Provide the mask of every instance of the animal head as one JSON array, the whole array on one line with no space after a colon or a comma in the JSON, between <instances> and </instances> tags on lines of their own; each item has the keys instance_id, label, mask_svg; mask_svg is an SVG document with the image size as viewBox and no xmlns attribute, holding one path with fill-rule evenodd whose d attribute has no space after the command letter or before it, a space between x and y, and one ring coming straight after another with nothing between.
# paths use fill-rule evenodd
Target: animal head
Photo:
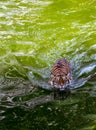
<instances>
[{"instance_id":1,"label":"animal head","mask_svg":"<svg viewBox=\"0 0 96 130\"><path fill-rule=\"evenodd\" d=\"M51 85L52 86L59 89L65 89L69 83L71 79L71 76L70 78L66 76L52 76L52 77L49 82Z\"/></svg>"}]
</instances>

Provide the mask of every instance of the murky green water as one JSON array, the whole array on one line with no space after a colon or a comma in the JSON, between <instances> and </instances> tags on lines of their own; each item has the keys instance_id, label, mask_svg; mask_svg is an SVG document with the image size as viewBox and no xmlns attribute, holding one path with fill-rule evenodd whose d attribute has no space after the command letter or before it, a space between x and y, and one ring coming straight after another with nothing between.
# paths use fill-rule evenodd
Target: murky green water
<instances>
[{"instance_id":1,"label":"murky green water","mask_svg":"<svg viewBox=\"0 0 96 130\"><path fill-rule=\"evenodd\" d=\"M94 0L40 0L1 0L0 3L0 130L54 130L96 130L96 1ZM62 93L58 96L64 97L64 99L60 98L54 98L54 92L50 88L48 81L50 77L50 70L53 64L53 62L61 57L65 57L66 59L70 60L72 66L73 80L74 78L73 88L69 94Z\"/></svg>"}]
</instances>

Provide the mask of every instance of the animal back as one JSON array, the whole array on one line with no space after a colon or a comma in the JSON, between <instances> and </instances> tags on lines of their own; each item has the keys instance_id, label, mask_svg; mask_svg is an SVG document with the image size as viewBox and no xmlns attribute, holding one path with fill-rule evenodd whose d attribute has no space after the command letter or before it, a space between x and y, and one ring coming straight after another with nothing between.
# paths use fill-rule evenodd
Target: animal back
<instances>
[{"instance_id":1,"label":"animal back","mask_svg":"<svg viewBox=\"0 0 96 130\"><path fill-rule=\"evenodd\" d=\"M56 61L51 70L51 72L54 76L63 75L68 75L66 74L70 73L71 70L69 62L65 59L60 59Z\"/></svg>"}]
</instances>

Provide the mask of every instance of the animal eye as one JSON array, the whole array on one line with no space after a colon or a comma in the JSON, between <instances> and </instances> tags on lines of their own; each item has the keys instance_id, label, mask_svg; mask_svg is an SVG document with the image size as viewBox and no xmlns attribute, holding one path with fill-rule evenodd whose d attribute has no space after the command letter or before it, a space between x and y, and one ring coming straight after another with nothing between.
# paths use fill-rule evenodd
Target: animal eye
<instances>
[{"instance_id":1,"label":"animal eye","mask_svg":"<svg viewBox=\"0 0 96 130\"><path fill-rule=\"evenodd\" d=\"M57 75L56 80L59 80L59 77Z\"/></svg>"},{"instance_id":2,"label":"animal eye","mask_svg":"<svg viewBox=\"0 0 96 130\"><path fill-rule=\"evenodd\" d=\"M65 79L66 79L64 75L62 78Z\"/></svg>"}]
</instances>

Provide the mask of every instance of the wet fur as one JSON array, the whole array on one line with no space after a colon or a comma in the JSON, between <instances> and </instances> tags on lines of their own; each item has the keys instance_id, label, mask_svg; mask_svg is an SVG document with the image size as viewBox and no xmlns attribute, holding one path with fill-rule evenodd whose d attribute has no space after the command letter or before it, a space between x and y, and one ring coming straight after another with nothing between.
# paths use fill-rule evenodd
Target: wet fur
<instances>
[{"instance_id":1,"label":"wet fur","mask_svg":"<svg viewBox=\"0 0 96 130\"><path fill-rule=\"evenodd\" d=\"M53 66L51 70L51 74L52 78L51 76L49 83L50 82L51 85L57 88L60 88L61 89L66 87L70 82L72 78L71 75L71 67L69 62L65 59L60 59L56 61Z\"/></svg>"}]
</instances>

